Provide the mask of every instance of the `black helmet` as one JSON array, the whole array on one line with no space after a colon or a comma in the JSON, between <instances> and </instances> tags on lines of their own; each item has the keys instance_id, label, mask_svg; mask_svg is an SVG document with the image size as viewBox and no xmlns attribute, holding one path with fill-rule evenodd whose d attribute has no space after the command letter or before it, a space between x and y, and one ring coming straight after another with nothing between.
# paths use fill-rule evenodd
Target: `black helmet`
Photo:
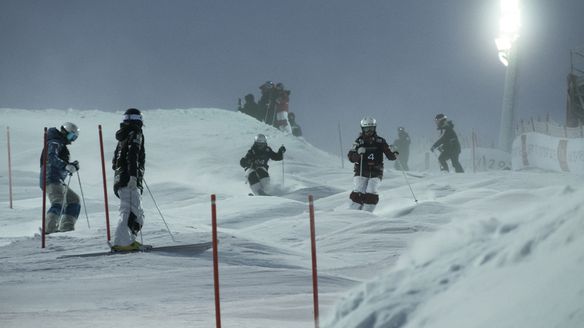
<instances>
[{"instance_id":1,"label":"black helmet","mask_svg":"<svg viewBox=\"0 0 584 328\"><path fill-rule=\"evenodd\" d=\"M447 119L447 116L441 113L435 116L435 122L438 128L442 128L445 124Z\"/></svg>"},{"instance_id":2,"label":"black helmet","mask_svg":"<svg viewBox=\"0 0 584 328\"><path fill-rule=\"evenodd\" d=\"M125 112L123 116L123 123L128 124L135 124L141 126L142 126L143 122L143 117L139 109L134 108L130 108L125 111Z\"/></svg>"},{"instance_id":3,"label":"black helmet","mask_svg":"<svg viewBox=\"0 0 584 328\"><path fill-rule=\"evenodd\" d=\"M248 102L252 102L256 99L254 99L254 95L252 94L248 94L246 95L245 95L244 99Z\"/></svg>"}]
</instances>

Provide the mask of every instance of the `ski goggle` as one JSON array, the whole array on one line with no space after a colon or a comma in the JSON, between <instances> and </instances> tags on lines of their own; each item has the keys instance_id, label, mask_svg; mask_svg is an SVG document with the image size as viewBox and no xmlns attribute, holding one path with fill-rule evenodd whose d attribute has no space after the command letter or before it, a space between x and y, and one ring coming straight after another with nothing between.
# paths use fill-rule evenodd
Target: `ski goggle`
<instances>
[{"instance_id":1,"label":"ski goggle","mask_svg":"<svg viewBox=\"0 0 584 328\"><path fill-rule=\"evenodd\" d=\"M67 140L71 142L76 140L78 138L78 134L77 134L73 132L68 132L66 138L67 136Z\"/></svg>"},{"instance_id":2,"label":"ski goggle","mask_svg":"<svg viewBox=\"0 0 584 328\"><path fill-rule=\"evenodd\" d=\"M373 132L375 131L375 127L362 127L362 131L366 133L369 132Z\"/></svg>"}]
</instances>

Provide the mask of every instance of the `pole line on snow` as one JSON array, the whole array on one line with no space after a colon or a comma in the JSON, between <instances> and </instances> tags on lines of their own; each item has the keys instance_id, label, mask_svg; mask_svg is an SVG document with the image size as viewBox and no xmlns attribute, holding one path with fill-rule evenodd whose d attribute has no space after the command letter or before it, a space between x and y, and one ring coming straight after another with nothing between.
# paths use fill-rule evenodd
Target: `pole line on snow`
<instances>
[{"instance_id":1,"label":"pole line on snow","mask_svg":"<svg viewBox=\"0 0 584 328\"><path fill-rule=\"evenodd\" d=\"M217 328L221 328L220 300L219 285L219 278L218 255L218 250L217 229L216 206L216 195L212 193L211 198L211 205L212 227L212 233L213 255L213 270L214 286L215 304L216 326Z\"/></svg>"},{"instance_id":2,"label":"pole line on snow","mask_svg":"<svg viewBox=\"0 0 584 328\"><path fill-rule=\"evenodd\" d=\"M313 199L313 195L308 195L310 222L311 245L312 263L313 294L314 316L315 328L319 328L319 311L318 288L317 260L316 248L315 229L315 221Z\"/></svg>"},{"instance_id":3,"label":"pole line on snow","mask_svg":"<svg viewBox=\"0 0 584 328\"><path fill-rule=\"evenodd\" d=\"M107 183L105 165L104 150L103 143L102 130L102 126L98 124L98 131L100 147L100 151L102 168L103 185L104 193L104 202L105 210L106 224L107 242L111 241L110 225L109 216L108 196L107 191Z\"/></svg>"},{"instance_id":4,"label":"pole line on snow","mask_svg":"<svg viewBox=\"0 0 584 328\"><path fill-rule=\"evenodd\" d=\"M176 241L173 235L170 230L168 225L153 195L146 181L147 180L143 178L143 181L154 203L155 207L156 207L161 218L165 225L170 236L174 243Z\"/></svg>"},{"instance_id":5,"label":"pole line on snow","mask_svg":"<svg viewBox=\"0 0 584 328\"><path fill-rule=\"evenodd\" d=\"M13 210L13 203L12 184L12 178L11 161L11 157L10 136L10 130L8 126L7 126L6 130L7 134L7 138L8 166L9 186L9 208Z\"/></svg>"},{"instance_id":6,"label":"pole line on snow","mask_svg":"<svg viewBox=\"0 0 584 328\"><path fill-rule=\"evenodd\" d=\"M42 205L42 218L41 237L42 243L41 241L41 246L44 250L46 244L45 241L46 230L45 226L46 218L46 197L47 163L48 159L47 158L48 150L47 144L48 142L47 127L44 128L43 154L42 158L43 160L42 164L43 164L42 172L43 170L43 179L42 184L43 188Z\"/></svg>"}]
</instances>

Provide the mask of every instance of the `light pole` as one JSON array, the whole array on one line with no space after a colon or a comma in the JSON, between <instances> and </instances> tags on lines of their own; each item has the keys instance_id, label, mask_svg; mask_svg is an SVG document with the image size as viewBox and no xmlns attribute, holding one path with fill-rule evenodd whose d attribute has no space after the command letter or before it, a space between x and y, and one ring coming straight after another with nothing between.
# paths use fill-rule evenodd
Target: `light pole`
<instances>
[{"instance_id":1,"label":"light pole","mask_svg":"<svg viewBox=\"0 0 584 328\"><path fill-rule=\"evenodd\" d=\"M499 147L502 151L510 152L513 140L513 128L515 116L517 83L517 76L518 72L517 63L518 56L517 41L519 37L520 19L519 0L500 0L501 5L500 32L499 37L495 40L498 51L500 61L507 67L506 72L500 124Z\"/></svg>"}]
</instances>

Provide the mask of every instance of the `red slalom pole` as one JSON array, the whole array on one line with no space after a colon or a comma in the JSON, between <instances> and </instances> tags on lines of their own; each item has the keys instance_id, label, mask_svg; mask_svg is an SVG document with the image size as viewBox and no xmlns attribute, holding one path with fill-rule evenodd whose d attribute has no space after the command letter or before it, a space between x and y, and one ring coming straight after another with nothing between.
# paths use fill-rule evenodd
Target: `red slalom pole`
<instances>
[{"instance_id":1,"label":"red slalom pole","mask_svg":"<svg viewBox=\"0 0 584 328\"><path fill-rule=\"evenodd\" d=\"M43 169L42 167L43 175L43 181L42 212L42 226L41 231L42 248L44 249L46 244L45 241L45 236L46 208L46 189L47 171L47 167L48 141L47 126L44 129L44 135L43 158Z\"/></svg>"},{"instance_id":2,"label":"red slalom pole","mask_svg":"<svg viewBox=\"0 0 584 328\"><path fill-rule=\"evenodd\" d=\"M105 211L106 221L107 241L109 242L111 239L110 229L109 214L108 198L107 189L107 184L105 164L104 151L102 133L102 126L98 124L98 130L100 146L100 151L102 167L103 184L104 192L104 197Z\"/></svg>"},{"instance_id":3,"label":"red slalom pole","mask_svg":"<svg viewBox=\"0 0 584 328\"><path fill-rule=\"evenodd\" d=\"M7 145L8 155L8 166L9 186L9 208L12 209L13 207L12 183L11 159L10 137L10 132L9 127L6 128L7 134Z\"/></svg>"},{"instance_id":4,"label":"red slalom pole","mask_svg":"<svg viewBox=\"0 0 584 328\"><path fill-rule=\"evenodd\" d=\"M312 262L312 269L313 291L314 314L315 328L319 328L319 312L318 289L318 285L317 262L316 247L315 230L315 220L314 213L313 196L309 194L308 199L309 203L310 223L311 244Z\"/></svg>"},{"instance_id":5,"label":"red slalom pole","mask_svg":"<svg viewBox=\"0 0 584 328\"><path fill-rule=\"evenodd\" d=\"M214 280L215 301L216 323L216 327L221 328L220 302L219 283L218 253L217 227L216 210L216 195L212 193L211 198L211 203L212 225L213 258Z\"/></svg>"}]
</instances>

